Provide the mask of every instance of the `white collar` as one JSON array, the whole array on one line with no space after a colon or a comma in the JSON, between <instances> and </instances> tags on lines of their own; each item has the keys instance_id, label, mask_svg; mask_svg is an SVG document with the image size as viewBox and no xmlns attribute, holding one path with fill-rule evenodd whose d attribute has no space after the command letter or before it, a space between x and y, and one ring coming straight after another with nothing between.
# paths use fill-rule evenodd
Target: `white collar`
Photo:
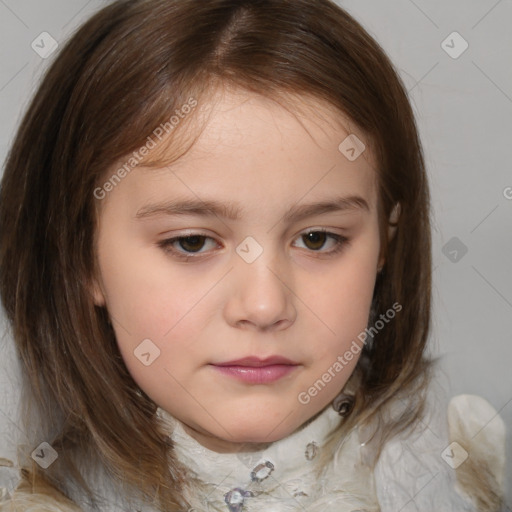
<instances>
[{"instance_id":1,"label":"white collar","mask_svg":"<svg viewBox=\"0 0 512 512\"><path fill-rule=\"evenodd\" d=\"M336 411L330 405L318 415L287 437L267 445L264 449L252 452L218 453L205 448L185 431L182 424L159 407L158 414L165 424L169 426L170 437L174 442L176 456L183 465L191 470L197 479L184 494L194 510L231 512L317 510L342 512L356 510L364 505L366 510L379 510L372 507L376 502L371 471L361 463L358 438L355 431L345 439L342 458L339 449L334 458L332 454L321 454L322 448L329 434L339 426L342 420ZM320 459L329 461L331 472L317 466ZM359 482L360 489L354 489L355 482ZM318 476L323 469L322 480Z\"/></svg>"}]
</instances>

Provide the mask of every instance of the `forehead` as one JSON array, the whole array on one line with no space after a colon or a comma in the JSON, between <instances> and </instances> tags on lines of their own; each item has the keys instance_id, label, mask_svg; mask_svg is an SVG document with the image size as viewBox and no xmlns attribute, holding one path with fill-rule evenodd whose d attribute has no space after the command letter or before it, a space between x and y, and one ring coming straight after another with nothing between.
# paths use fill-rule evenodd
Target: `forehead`
<instances>
[{"instance_id":1,"label":"forehead","mask_svg":"<svg viewBox=\"0 0 512 512\"><path fill-rule=\"evenodd\" d=\"M326 170L334 166L339 172L328 173L327 182L338 176L343 175L347 184L356 183L371 195L375 192L376 176L376 164L369 137L347 116L326 102L307 96L286 94L274 99L240 89L228 89L222 88L207 98L200 100L198 109L184 127L158 147L139 168L144 173L164 172L171 170L175 173L186 173L189 177L207 170L205 178L232 179L234 175L251 175L250 170L254 169L261 181L266 178L285 179L285 169L295 169L298 183L298 175L309 169Z\"/></svg>"},{"instance_id":2,"label":"forehead","mask_svg":"<svg viewBox=\"0 0 512 512\"><path fill-rule=\"evenodd\" d=\"M277 215L285 216L284 211L292 211L296 205L311 205L316 202L334 202L345 197L360 197L367 203L369 212L377 211L376 178L374 160L370 142L362 131L347 117L327 103L309 97L299 96L274 99L241 90L223 91L199 101L197 112L183 120L177 131L157 145L142 162L131 171L100 206L99 214L108 203L122 203L131 216L169 201L181 205L193 201L222 203L237 211L237 220L260 218L263 223L267 215L270 222ZM352 147L356 155L346 151Z\"/></svg>"}]
</instances>

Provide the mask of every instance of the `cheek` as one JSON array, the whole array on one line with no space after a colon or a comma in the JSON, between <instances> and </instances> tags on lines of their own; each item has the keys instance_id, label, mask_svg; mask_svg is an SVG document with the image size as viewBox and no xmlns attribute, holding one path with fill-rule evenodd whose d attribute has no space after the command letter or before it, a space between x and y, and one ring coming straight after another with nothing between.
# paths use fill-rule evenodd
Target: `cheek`
<instances>
[{"instance_id":1,"label":"cheek","mask_svg":"<svg viewBox=\"0 0 512 512\"><path fill-rule=\"evenodd\" d=\"M156 382L167 382L172 385L173 380L165 370L169 370L178 381L186 383L188 375L202 363L206 355L201 340L207 317L207 301L200 301L206 292L203 288L188 293L174 280L173 287L150 285L144 281L131 298L128 294L118 298L117 307L126 313L122 317L123 327L114 322L117 342L123 358L130 372L139 385L153 389ZM153 360L153 352L158 355L148 368L141 363L141 353L149 352ZM142 352L141 343L145 343L149 347Z\"/></svg>"},{"instance_id":2,"label":"cheek","mask_svg":"<svg viewBox=\"0 0 512 512\"><path fill-rule=\"evenodd\" d=\"M302 289L310 291L306 294L304 302L311 305L311 310L318 318L325 328L324 331L331 334L334 340L346 339L347 337L356 335L367 326L368 317L372 301L376 276L373 258L361 258L355 253L339 264L332 271L319 276L313 281L309 276L309 286Z\"/></svg>"},{"instance_id":3,"label":"cheek","mask_svg":"<svg viewBox=\"0 0 512 512\"><path fill-rule=\"evenodd\" d=\"M216 282L210 274L187 272L182 267L170 264L166 254L162 251L123 244L121 239L119 244L105 242L99 254L100 268L109 312L117 326L123 339L128 332L133 340L148 338L161 339L174 330L201 302L208 290Z\"/></svg>"},{"instance_id":4,"label":"cheek","mask_svg":"<svg viewBox=\"0 0 512 512\"><path fill-rule=\"evenodd\" d=\"M366 251L363 255L356 251L350 253L336 265L336 269L317 280L316 292L310 295L306 300L318 317L315 330L313 322L309 323L311 329L308 338L320 341L315 345L314 358L311 362L311 367L317 379L324 378L330 382L326 387L326 393L322 395L322 400L332 399L343 386L353 371L361 354L363 344L361 335L368 326L368 319L372 301L376 277L375 266L377 259L376 253Z\"/></svg>"}]
</instances>

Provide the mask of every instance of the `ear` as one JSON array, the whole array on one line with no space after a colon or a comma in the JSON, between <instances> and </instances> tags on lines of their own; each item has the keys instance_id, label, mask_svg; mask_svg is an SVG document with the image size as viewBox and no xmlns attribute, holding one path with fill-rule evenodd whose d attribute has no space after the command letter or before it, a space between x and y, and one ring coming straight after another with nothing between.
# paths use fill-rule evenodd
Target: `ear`
<instances>
[{"instance_id":1,"label":"ear","mask_svg":"<svg viewBox=\"0 0 512 512\"><path fill-rule=\"evenodd\" d=\"M390 215L389 221L388 234L388 241L390 242L393 238L396 232L397 228L398 221L401 213L401 207L400 203L396 203Z\"/></svg>"},{"instance_id":2,"label":"ear","mask_svg":"<svg viewBox=\"0 0 512 512\"><path fill-rule=\"evenodd\" d=\"M388 243L394 238L397 228L398 221L401 213L401 207L400 203L396 203L390 215L388 222ZM379 258L378 269L379 273L385 263L385 259L383 255Z\"/></svg>"},{"instance_id":3,"label":"ear","mask_svg":"<svg viewBox=\"0 0 512 512\"><path fill-rule=\"evenodd\" d=\"M103 291L102 287L98 279L92 278L88 286L89 293L90 293L96 306L103 307L106 305L105 295Z\"/></svg>"}]
</instances>

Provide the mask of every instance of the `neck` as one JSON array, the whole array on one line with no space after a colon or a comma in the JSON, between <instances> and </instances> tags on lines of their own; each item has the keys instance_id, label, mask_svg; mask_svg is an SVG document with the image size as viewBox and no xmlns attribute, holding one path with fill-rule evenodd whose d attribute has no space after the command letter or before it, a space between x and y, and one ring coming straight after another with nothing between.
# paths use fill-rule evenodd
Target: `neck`
<instances>
[{"instance_id":1,"label":"neck","mask_svg":"<svg viewBox=\"0 0 512 512\"><path fill-rule=\"evenodd\" d=\"M260 451L268 447L272 443L252 442L234 442L218 438L210 435L204 432L199 431L188 425L181 423L182 428L187 434L204 447L211 451L218 453L226 453L253 452Z\"/></svg>"}]
</instances>

